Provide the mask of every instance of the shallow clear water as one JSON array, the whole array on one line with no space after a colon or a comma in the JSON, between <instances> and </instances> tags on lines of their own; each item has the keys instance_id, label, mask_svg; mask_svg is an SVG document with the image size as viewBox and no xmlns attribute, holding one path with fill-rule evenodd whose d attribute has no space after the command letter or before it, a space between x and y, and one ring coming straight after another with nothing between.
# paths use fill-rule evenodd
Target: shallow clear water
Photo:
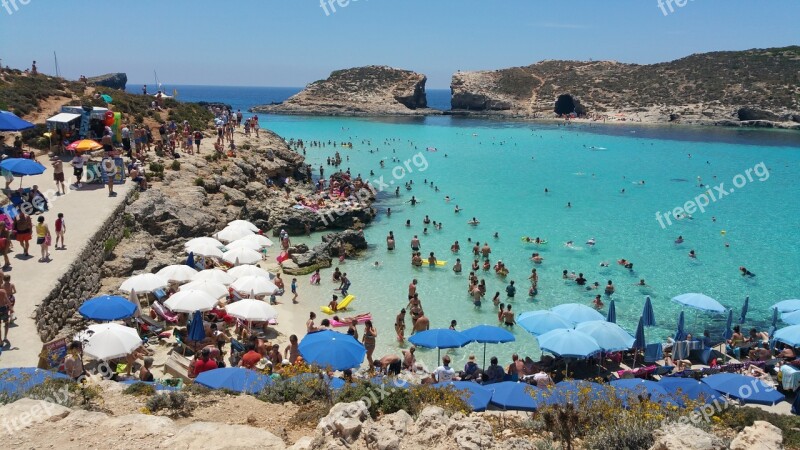
<instances>
[{"instance_id":1,"label":"shallow clear water","mask_svg":"<svg viewBox=\"0 0 800 450\"><path fill-rule=\"evenodd\" d=\"M779 300L800 297L800 285L795 274L800 265L797 234L800 229L799 188L795 181L800 175L800 140L798 134L617 126L599 127L564 127L458 119L446 117L382 120L267 116L261 124L288 139L353 141L353 150L340 147L307 148L307 160L316 167L337 150L351 159L342 166L371 179L384 175L384 182L394 181L392 157L405 161L419 155L400 180L401 197L394 197L394 185L378 198L379 218L365 231L371 249L360 260L348 260L340 267L351 277L355 312L371 312L379 330L377 356L397 350L393 326L395 314L406 305L407 286L413 277L419 279L419 295L433 327L447 327L452 319L458 320L460 330L481 323L498 323L490 298L498 290L506 303L505 286L512 279L520 287L512 309L517 312L548 308L561 303L577 302L589 305L594 294L561 279L562 269L584 273L589 282L614 280L618 324L633 332L647 293L652 297L659 326L645 330L648 341L658 341L673 332L680 307L669 299L684 292L702 292L717 299L737 316L746 295L751 297L747 326L767 327L770 305ZM707 207L706 213L694 212L692 220L675 221L663 230L655 216L679 206L710 189L698 187L697 177L714 186L722 182L729 192L734 177L763 162L769 176L759 169L745 185ZM471 254L469 240L491 243L493 264L499 257L511 269L507 280L481 270L477 276L485 279L489 290L482 308L476 311L466 294ZM520 328L514 330L517 342L489 348L488 353L506 360L512 352L539 357L535 339ZM409 239L419 234L424 255L431 251L448 262L447 268L413 268L410 263ZM724 317L687 313L687 330L698 334L708 327L717 338L724 327ZM537 267L540 280L536 300L527 298L527 278L534 265L529 258L537 250L546 260ZM456 362L463 362L468 354L483 352L479 343L453 352ZM423 216L444 224L443 230L423 235ZM521 235L545 237L550 244L538 247L520 242ZM391 229L396 236L397 250L388 253L384 240ZM461 258L466 270L459 276L450 271L456 256ZM758 276L752 280L741 277L737 267L744 265ZM615 263L621 257L634 262L633 274ZM418 353L427 364L434 364L436 351ZM454 240L461 242L461 253L453 256L449 249ZM633 284L643 277L651 288L644 292ZM412 194L423 202L414 207L406 203ZM328 293L307 302L327 304ZM466 223L473 215L482 222L475 228ZM592 249L584 243L593 236L598 244ZM412 179L414 184L410 193L401 186ZM573 240L577 249L564 248L563 242ZM679 234L687 240L681 246L673 243ZM422 183L433 180L440 193ZM697 260L687 257L691 248L697 252ZM457 203L464 210L458 215L452 211ZM381 158L387 158L385 170L378 167ZM600 261L610 261L611 267L601 268Z\"/></svg>"}]
</instances>

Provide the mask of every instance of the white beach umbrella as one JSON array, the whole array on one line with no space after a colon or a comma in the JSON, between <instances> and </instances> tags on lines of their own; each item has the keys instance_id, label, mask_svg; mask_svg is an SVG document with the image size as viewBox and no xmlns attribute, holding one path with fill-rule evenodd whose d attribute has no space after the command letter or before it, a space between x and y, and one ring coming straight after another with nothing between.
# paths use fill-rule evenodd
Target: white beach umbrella
<instances>
[{"instance_id":1,"label":"white beach umbrella","mask_svg":"<svg viewBox=\"0 0 800 450\"><path fill-rule=\"evenodd\" d=\"M91 325L84 334L89 336L85 343L83 349L83 353L96 359L105 360L127 356L143 344L141 338L135 329L114 323L104 323L100 324Z\"/></svg>"},{"instance_id":2,"label":"white beach umbrella","mask_svg":"<svg viewBox=\"0 0 800 450\"><path fill-rule=\"evenodd\" d=\"M262 247L270 247L274 244L270 239L265 236L258 234L250 234L252 235L244 236L236 241L252 241L258 243Z\"/></svg>"},{"instance_id":3,"label":"white beach umbrella","mask_svg":"<svg viewBox=\"0 0 800 450\"><path fill-rule=\"evenodd\" d=\"M222 259L237 266L243 264L254 264L262 260L262 254L254 250L242 248L237 248L226 252L223 254Z\"/></svg>"},{"instance_id":4,"label":"white beach umbrella","mask_svg":"<svg viewBox=\"0 0 800 450\"><path fill-rule=\"evenodd\" d=\"M196 256L213 257L221 258L223 254L222 250L215 245L209 244L199 243L201 244L194 244L185 248L186 254L192 253Z\"/></svg>"},{"instance_id":5,"label":"white beach umbrella","mask_svg":"<svg viewBox=\"0 0 800 450\"><path fill-rule=\"evenodd\" d=\"M135 306L136 304L136 312L134 316L135 317L141 317L142 312L141 309L141 304L139 300L138 295L134 289L132 289L129 294L128 300L129 299Z\"/></svg>"},{"instance_id":6,"label":"white beach umbrella","mask_svg":"<svg viewBox=\"0 0 800 450\"><path fill-rule=\"evenodd\" d=\"M253 265L242 265L234 267L228 270L227 274L237 279L247 276L258 276L270 279L274 278L274 275L263 269L257 266Z\"/></svg>"},{"instance_id":7,"label":"white beach umbrella","mask_svg":"<svg viewBox=\"0 0 800 450\"><path fill-rule=\"evenodd\" d=\"M231 286L233 288L242 293L249 293L252 295L263 295L275 293L278 289L278 287L265 277L259 276L245 276L237 279Z\"/></svg>"},{"instance_id":8,"label":"white beach umbrella","mask_svg":"<svg viewBox=\"0 0 800 450\"><path fill-rule=\"evenodd\" d=\"M228 223L229 228L230 227L241 227L246 228L256 233L260 231L260 229L255 225L251 222L244 220L234 220Z\"/></svg>"},{"instance_id":9,"label":"white beach umbrella","mask_svg":"<svg viewBox=\"0 0 800 450\"><path fill-rule=\"evenodd\" d=\"M120 285L120 291L128 293L133 290L140 292L151 292L168 287L168 280L158 275L150 273L142 274L131 277Z\"/></svg>"},{"instance_id":10,"label":"white beach umbrella","mask_svg":"<svg viewBox=\"0 0 800 450\"><path fill-rule=\"evenodd\" d=\"M192 313L196 311L207 311L212 309L218 304L218 299L206 292L199 290L182 290L170 296L165 302L164 305L173 312L186 313Z\"/></svg>"},{"instance_id":11,"label":"white beach umbrella","mask_svg":"<svg viewBox=\"0 0 800 450\"><path fill-rule=\"evenodd\" d=\"M204 291L213 297L218 299L227 296L229 293L228 288L223 284L217 281L209 280L196 280L181 286L179 291L195 290Z\"/></svg>"},{"instance_id":12,"label":"white beach umbrella","mask_svg":"<svg viewBox=\"0 0 800 450\"><path fill-rule=\"evenodd\" d=\"M239 226L233 226L235 227L228 226L213 236L216 238L225 243L234 241L243 237L254 234L253 230Z\"/></svg>"},{"instance_id":13,"label":"white beach umbrella","mask_svg":"<svg viewBox=\"0 0 800 450\"><path fill-rule=\"evenodd\" d=\"M270 305L263 300L245 299L233 303L226 306L226 311L228 315L244 320L258 322L266 322L277 318L278 314L276 310Z\"/></svg>"},{"instance_id":14,"label":"white beach umbrella","mask_svg":"<svg viewBox=\"0 0 800 450\"><path fill-rule=\"evenodd\" d=\"M217 239L210 237L198 237L189 240L183 245L188 248L192 246L201 245L210 245L219 248L223 247L225 245Z\"/></svg>"},{"instance_id":15,"label":"white beach umbrella","mask_svg":"<svg viewBox=\"0 0 800 450\"><path fill-rule=\"evenodd\" d=\"M262 248L262 246L255 242L251 241L240 240L236 240L225 245L226 250L230 251L235 249L242 248L249 249L255 251L260 251Z\"/></svg>"},{"instance_id":16,"label":"white beach umbrella","mask_svg":"<svg viewBox=\"0 0 800 450\"><path fill-rule=\"evenodd\" d=\"M218 269L207 269L199 272L193 277L193 281L202 280L216 281L225 285L230 285L236 278L222 270Z\"/></svg>"},{"instance_id":17,"label":"white beach umbrella","mask_svg":"<svg viewBox=\"0 0 800 450\"><path fill-rule=\"evenodd\" d=\"M183 282L191 281L197 272L195 269L184 264L176 264L174 265L170 265L163 268L156 273L159 276L170 281Z\"/></svg>"}]
</instances>

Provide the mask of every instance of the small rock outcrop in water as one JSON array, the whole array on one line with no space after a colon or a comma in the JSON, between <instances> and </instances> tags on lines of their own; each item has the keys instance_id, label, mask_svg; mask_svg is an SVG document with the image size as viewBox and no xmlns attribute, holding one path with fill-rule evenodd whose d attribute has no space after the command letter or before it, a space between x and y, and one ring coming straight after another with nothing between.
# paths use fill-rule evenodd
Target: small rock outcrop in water
<instances>
[{"instance_id":1,"label":"small rock outcrop in water","mask_svg":"<svg viewBox=\"0 0 800 450\"><path fill-rule=\"evenodd\" d=\"M299 246L295 248L290 248L289 252L291 259L286 261L282 264L283 271L290 275L302 275L310 273L317 269L332 267L331 266L333 258L339 257L340 249L343 245L347 253L351 254L362 251L367 249L367 242L362 231L346 230L342 232L329 234L322 237L322 242L310 249L304 246Z\"/></svg>"},{"instance_id":2,"label":"small rock outcrop in water","mask_svg":"<svg viewBox=\"0 0 800 450\"><path fill-rule=\"evenodd\" d=\"M124 73L112 73L88 78L86 83L121 90L125 90L127 82L127 75Z\"/></svg>"},{"instance_id":3,"label":"small rock outcrop in water","mask_svg":"<svg viewBox=\"0 0 800 450\"><path fill-rule=\"evenodd\" d=\"M451 114L530 118L557 118L555 110L565 114L571 113L566 94L575 106L575 113L579 116L586 114L594 118L612 117L616 120L632 120L636 117L644 117L650 122L673 122L733 125L737 122L770 121L786 128L797 127L793 119L800 111L800 99L796 92L797 75L800 71L800 46L791 47L697 54L669 62L645 65L627 64L610 61L544 61L528 66L488 71L459 72L453 75L451 82Z\"/></svg>"},{"instance_id":4,"label":"small rock outcrop in water","mask_svg":"<svg viewBox=\"0 0 800 450\"><path fill-rule=\"evenodd\" d=\"M432 114L438 112L428 108L425 89L426 79L425 75L410 71L383 66L368 66L335 71L326 79L311 83L302 91L280 104L255 106L250 111L284 114L361 116L376 115L411 115Z\"/></svg>"}]
</instances>

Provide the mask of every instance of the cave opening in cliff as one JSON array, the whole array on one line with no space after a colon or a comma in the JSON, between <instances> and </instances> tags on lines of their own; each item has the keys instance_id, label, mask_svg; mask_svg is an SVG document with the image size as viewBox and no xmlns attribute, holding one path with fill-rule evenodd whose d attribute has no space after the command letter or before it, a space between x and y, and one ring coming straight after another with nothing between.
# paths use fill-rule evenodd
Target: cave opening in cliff
<instances>
[{"instance_id":1,"label":"cave opening in cliff","mask_svg":"<svg viewBox=\"0 0 800 450\"><path fill-rule=\"evenodd\" d=\"M565 115L570 115L574 113L577 114L577 103L573 97L569 94L562 94L556 99L554 111L558 116Z\"/></svg>"}]
</instances>

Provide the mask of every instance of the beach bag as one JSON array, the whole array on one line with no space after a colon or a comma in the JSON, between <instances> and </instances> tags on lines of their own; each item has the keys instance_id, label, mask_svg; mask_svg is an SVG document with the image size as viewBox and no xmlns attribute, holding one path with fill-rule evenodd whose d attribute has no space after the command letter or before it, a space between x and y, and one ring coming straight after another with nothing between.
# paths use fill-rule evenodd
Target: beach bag
<instances>
[{"instance_id":1,"label":"beach bag","mask_svg":"<svg viewBox=\"0 0 800 450\"><path fill-rule=\"evenodd\" d=\"M44 241L45 245L50 246L52 243L51 235L49 234L47 234Z\"/></svg>"}]
</instances>

